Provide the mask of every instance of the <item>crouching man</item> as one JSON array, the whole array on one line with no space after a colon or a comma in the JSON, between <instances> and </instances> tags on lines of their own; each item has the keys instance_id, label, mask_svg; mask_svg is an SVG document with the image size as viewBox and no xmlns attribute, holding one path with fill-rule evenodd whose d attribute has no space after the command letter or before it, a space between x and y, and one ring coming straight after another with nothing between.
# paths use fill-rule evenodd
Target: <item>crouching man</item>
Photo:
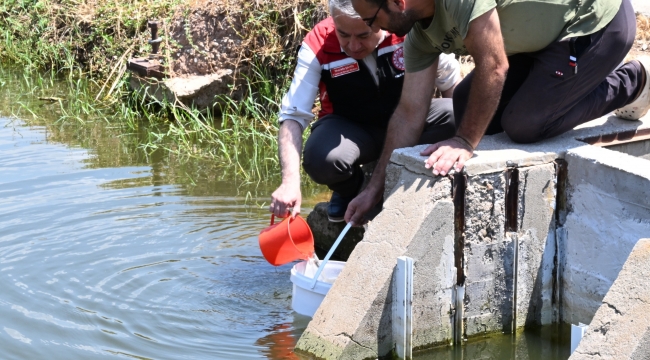
<instances>
[{"instance_id":1,"label":"crouching man","mask_svg":"<svg viewBox=\"0 0 650 360\"><path fill-rule=\"evenodd\" d=\"M376 160L380 156L389 120L400 99L404 77L403 38L376 28L372 29L372 21L364 21L356 13L348 0L329 0L330 16L318 24L305 37L298 55L298 62L290 89L283 99L280 112L279 149L282 183L273 193L270 211L280 217L299 214L301 202L300 179L300 158L303 132L313 118L312 109L318 92L321 106L317 121L311 125L311 133L306 142L303 157L303 169L315 182L326 185L333 191L328 207L328 219L333 222L342 221L349 203L359 192L364 179L360 165ZM445 98L431 100L427 118L423 121L419 144L432 144L453 137L455 132L451 98L454 88L460 80L459 64L452 55L440 56L435 84Z\"/></svg>"}]
</instances>

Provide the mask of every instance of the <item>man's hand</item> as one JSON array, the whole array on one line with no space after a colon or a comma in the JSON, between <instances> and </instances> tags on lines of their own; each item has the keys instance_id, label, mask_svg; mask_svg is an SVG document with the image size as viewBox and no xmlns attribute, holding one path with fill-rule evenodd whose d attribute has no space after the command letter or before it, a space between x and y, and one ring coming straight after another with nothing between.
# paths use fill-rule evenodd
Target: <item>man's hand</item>
<instances>
[{"instance_id":1,"label":"man's hand","mask_svg":"<svg viewBox=\"0 0 650 360\"><path fill-rule=\"evenodd\" d=\"M293 208L290 216L293 218L300 213L301 199L301 193L299 184L292 184L282 183L280 187L273 192L272 199L269 209L271 213L278 217L285 217L289 215L289 208Z\"/></svg>"},{"instance_id":2,"label":"man's hand","mask_svg":"<svg viewBox=\"0 0 650 360\"><path fill-rule=\"evenodd\" d=\"M448 174L452 168L457 172L462 170L467 160L471 158L473 154L473 148L461 138L457 137L452 138L432 145L430 145L419 154L425 156L430 155L428 159L425 160L425 168L429 169L433 168L432 172L434 176L440 175L444 176Z\"/></svg>"},{"instance_id":3,"label":"man's hand","mask_svg":"<svg viewBox=\"0 0 650 360\"><path fill-rule=\"evenodd\" d=\"M380 201L383 194L383 188L377 189L369 186L356 196L349 204L344 218L346 223L353 222L354 225L360 226L366 223L364 216L368 211Z\"/></svg>"}]
</instances>

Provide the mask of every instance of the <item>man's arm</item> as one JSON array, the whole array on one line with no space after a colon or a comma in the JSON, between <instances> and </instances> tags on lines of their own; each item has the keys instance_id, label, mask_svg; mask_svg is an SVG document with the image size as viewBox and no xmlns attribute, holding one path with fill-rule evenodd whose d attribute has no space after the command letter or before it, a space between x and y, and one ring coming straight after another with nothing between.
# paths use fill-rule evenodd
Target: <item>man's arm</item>
<instances>
[{"instance_id":1,"label":"man's arm","mask_svg":"<svg viewBox=\"0 0 650 360\"><path fill-rule=\"evenodd\" d=\"M406 72L400 101L389 122L386 138L382 152L371 178L366 188L349 203L345 216L345 221L359 225L364 222L363 217L372 207L380 201L384 191L386 169L392 153L397 148L412 146L416 144L422 132L435 86L435 80L437 72L437 62L422 71L411 73Z\"/></svg>"},{"instance_id":2,"label":"man's arm","mask_svg":"<svg viewBox=\"0 0 650 360\"><path fill-rule=\"evenodd\" d=\"M269 209L275 216L283 217L287 215L289 208L293 207L292 218L300 212L301 199L300 182L300 159L302 148L302 135L303 129L307 128L311 119L313 119L312 109L317 92L320 79L320 65L313 51L304 43L298 54L297 64L289 91L284 95L281 106L279 119L281 123L278 135L279 158L281 167L282 183L272 194L271 204Z\"/></svg>"},{"instance_id":3,"label":"man's arm","mask_svg":"<svg viewBox=\"0 0 650 360\"><path fill-rule=\"evenodd\" d=\"M278 137L279 155L282 179L282 184L273 192L270 210L275 216L284 217L288 214L289 208L293 207L292 217L300 212L301 199L300 182L300 156L302 149L302 130L301 126L298 122L291 120L286 120L281 123Z\"/></svg>"},{"instance_id":4,"label":"man's arm","mask_svg":"<svg viewBox=\"0 0 650 360\"><path fill-rule=\"evenodd\" d=\"M464 43L476 62L467 108L456 136L451 139L429 146L420 154L430 156L425 163L426 168L433 168L433 175L446 175L456 163L455 171L460 171L464 166L465 162L471 158L474 149L480 141L495 113L498 105L508 69L508 62L503 43L498 15L494 8L471 22Z\"/></svg>"}]
</instances>

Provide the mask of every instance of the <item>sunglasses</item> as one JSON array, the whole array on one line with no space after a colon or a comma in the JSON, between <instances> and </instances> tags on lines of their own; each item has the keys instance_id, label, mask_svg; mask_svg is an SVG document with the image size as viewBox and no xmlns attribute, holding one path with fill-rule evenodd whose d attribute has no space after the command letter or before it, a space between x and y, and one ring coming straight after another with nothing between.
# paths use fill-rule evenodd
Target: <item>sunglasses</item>
<instances>
[{"instance_id":1,"label":"sunglasses","mask_svg":"<svg viewBox=\"0 0 650 360\"><path fill-rule=\"evenodd\" d=\"M387 0L383 0L380 4L376 12L373 17L365 19L362 19L368 27L371 27L375 20L379 12L384 6L386 4Z\"/></svg>"}]
</instances>

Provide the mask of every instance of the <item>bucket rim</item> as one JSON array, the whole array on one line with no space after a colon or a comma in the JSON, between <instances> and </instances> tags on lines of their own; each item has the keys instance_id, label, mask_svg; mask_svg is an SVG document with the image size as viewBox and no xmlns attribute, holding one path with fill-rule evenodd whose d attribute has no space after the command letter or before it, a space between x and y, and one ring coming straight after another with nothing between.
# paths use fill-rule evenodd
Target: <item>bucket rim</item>
<instances>
[{"instance_id":1,"label":"bucket rim","mask_svg":"<svg viewBox=\"0 0 650 360\"><path fill-rule=\"evenodd\" d=\"M294 286L298 287L306 291L319 294L324 296L328 293L331 288L333 284L328 283L321 281L316 281L316 286L311 290L310 286L313 279L301 274L292 272L291 277L290 275L290 280Z\"/></svg>"}]
</instances>

